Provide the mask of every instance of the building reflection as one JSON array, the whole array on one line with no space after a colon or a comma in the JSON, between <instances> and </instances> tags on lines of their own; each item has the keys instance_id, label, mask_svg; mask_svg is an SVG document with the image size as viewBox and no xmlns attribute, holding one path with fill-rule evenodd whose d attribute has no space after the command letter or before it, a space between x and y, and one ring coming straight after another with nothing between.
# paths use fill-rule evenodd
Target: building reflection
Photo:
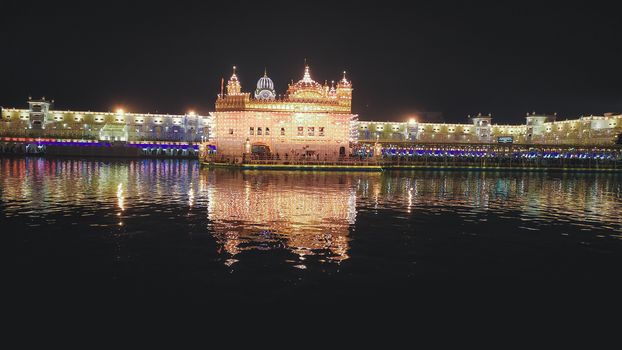
<instances>
[{"instance_id":1,"label":"building reflection","mask_svg":"<svg viewBox=\"0 0 622 350\"><path fill-rule=\"evenodd\" d=\"M4 206L4 216L17 216L33 207L37 215L60 212L68 208L75 208L82 212L94 212L102 210L114 210L116 216L122 216L124 212L141 210L151 207L152 203L169 204L187 204L192 207L195 201L195 190L192 181L199 169L198 163L181 160L134 160L130 161L39 158L2 158L0 162L0 192Z\"/></svg>"},{"instance_id":2,"label":"building reflection","mask_svg":"<svg viewBox=\"0 0 622 350\"><path fill-rule=\"evenodd\" d=\"M264 249L285 248L297 254L301 260L310 255L324 255L327 260L338 261L348 259L349 241L349 232L356 219L356 192L354 183L361 178L379 178L380 174L362 174L358 175L329 172L304 173L298 172L244 172L224 170L214 170L201 174L201 181L207 183L208 203L208 215L214 235L224 251L232 256L249 249Z\"/></svg>"},{"instance_id":3,"label":"building reflection","mask_svg":"<svg viewBox=\"0 0 622 350\"><path fill-rule=\"evenodd\" d=\"M622 177L618 174L592 174L570 173L559 174L529 173L458 172L407 172L386 174L378 182L359 181L356 189L358 211L370 209L429 213L434 212L455 213L462 217L484 214L511 215L527 221L533 221L543 225L564 222L571 222L579 226L588 221L592 223L622 230L622 217L618 214L622 209Z\"/></svg>"}]
</instances>

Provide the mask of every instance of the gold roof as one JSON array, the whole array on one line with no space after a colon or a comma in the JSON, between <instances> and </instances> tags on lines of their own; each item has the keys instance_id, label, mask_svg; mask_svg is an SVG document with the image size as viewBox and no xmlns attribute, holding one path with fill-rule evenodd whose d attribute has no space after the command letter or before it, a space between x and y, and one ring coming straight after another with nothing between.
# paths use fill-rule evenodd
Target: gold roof
<instances>
[{"instance_id":1,"label":"gold roof","mask_svg":"<svg viewBox=\"0 0 622 350\"><path fill-rule=\"evenodd\" d=\"M323 85L315 81L311 77L309 65L305 65L305 70L302 79L294 84L290 84L285 97L279 96L275 100L257 99L252 98L250 93L246 93L237 89L240 87L235 71L228 85L228 93L224 95L219 95L216 101L215 111L262 111L285 112L321 112L344 113L351 113L351 94L352 88L350 82L346 80L344 71L344 77L337 86L337 90L332 89L327 85Z\"/></svg>"},{"instance_id":2,"label":"gold roof","mask_svg":"<svg viewBox=\"0 0 622 350\"><path fill-rule=\"evenodd\" d=\"M304 73L303 78L296 83L288 86L287 94L290 99L309 99L326 98L328 90L323 86L312 79L310 75L310 68L306 64Z\"/></svg>"}]
</instances>

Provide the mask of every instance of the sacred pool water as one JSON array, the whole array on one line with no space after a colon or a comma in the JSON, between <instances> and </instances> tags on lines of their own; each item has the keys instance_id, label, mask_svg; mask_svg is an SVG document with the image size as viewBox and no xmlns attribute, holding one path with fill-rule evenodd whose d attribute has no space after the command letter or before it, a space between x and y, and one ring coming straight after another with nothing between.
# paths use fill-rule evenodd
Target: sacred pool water
<instances>
[{"instance_id":1,"label":"sacred pool water","mask_svg":"<svg viewBox=\"0 0 622 350\"><path fill-rule=\"evenodd\" d=\"M155 303L174 300L195 304L309 302L333 304L383 299L415 302L414 295L439 291L457 295L469 290L486 293L501 288L531 292L550 286L570 291L589 286L611 292L622 265L622 176L616 174L500 172L387 171L380 173L334 172L245 171L226 169L201 169L196 160L112 160L29 158L0 158L0 220L6 247L12 247L11 288L20 299L42 305L61 302L67 305Z\"/></svg>"}]
</instances>

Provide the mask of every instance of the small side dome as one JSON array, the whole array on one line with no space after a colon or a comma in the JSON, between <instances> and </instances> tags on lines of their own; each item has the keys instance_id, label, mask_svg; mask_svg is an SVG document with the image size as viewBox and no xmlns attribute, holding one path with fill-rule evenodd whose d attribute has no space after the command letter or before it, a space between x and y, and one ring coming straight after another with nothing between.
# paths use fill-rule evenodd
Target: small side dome
<instances>
[{"instance_id":1,"label":"small side dome","mask_svg":"<svg viewBox=\"0 0 622 350\"><path fill-rule=\"evenodd\" d=\"M264 76L259 79L257 83L257 88L255 92L255 98L260 99L268 99L270 100L275 99L276 95L274 90L274 86L273 82L267 75L267 71L264 71Z\"/></svg>"},{"instance_id":2,"label":"small side dome","mask_svg":"<svg viewBox=\"0 0 622 350\"><path fill-rule=\"evenodd\" d=\"M257 89L262 90L266 89L269 90L274 90L274 85L272 80L268 77L266 73L264 73L264 76L260 78L257 84Z\"/></svg>"}]
</instances>

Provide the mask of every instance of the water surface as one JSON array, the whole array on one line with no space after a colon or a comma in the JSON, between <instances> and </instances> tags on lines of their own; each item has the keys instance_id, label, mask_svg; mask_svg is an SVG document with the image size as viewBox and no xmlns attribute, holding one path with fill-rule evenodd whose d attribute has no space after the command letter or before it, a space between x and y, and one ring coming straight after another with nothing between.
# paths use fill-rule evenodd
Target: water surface
<instances>
[{"instance_id":1,"label":"water surface","mask_svg":"<svg viewBox=\"0 0 622 350\"><path fill-rule=\"evenodd\" d=\"M12 288L24 299L73 302L110 302L174 300L205 304L220 300L254 303L269 301L302 300L336 304L356 297L409 300L412 293L434 286L457 289L504 284L532 288L544 285L612 287L618 279L622 258L622 176L614 174L572 174L413 171L375 173L202 170L195 160L121 160L10 158L0 160L0 220L4 237L13 243Z\"/></svg>"}]
</instances>

